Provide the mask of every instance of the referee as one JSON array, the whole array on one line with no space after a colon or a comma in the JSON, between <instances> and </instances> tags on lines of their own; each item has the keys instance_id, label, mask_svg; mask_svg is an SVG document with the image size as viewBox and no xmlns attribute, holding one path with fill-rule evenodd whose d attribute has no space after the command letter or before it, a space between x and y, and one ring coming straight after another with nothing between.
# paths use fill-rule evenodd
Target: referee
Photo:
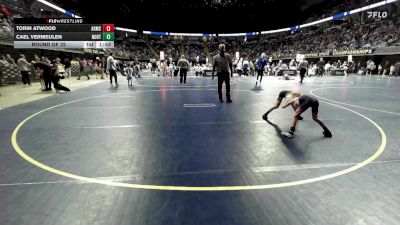
<instances>
[{"instance_id":1,"label":"referee","mask_svg":"<svg viewBox=\"0 0 400 225\"><path fill-rule=\"evenodd\" d=\"M185 59L185 56L183 55L181 55L181 57L178 62L177 64L180 69L180 84L182 84L186 85L187 71L188 73L189 67L189 61Z\"/></svg>"},{"instance_id":2,"label":"referee","mask_svg":"<svg viewBox=\"0 0 400 225\"><path fill-rule=\"evenodd\" d=\"M214 74L215 70L217 70L218 82L218 90L219 98L220 102L223 102L222 93L222 85L224 81L226 86L226 91L227 103L232 103L232 101L230 97L230 76L233 76L233 67L231 57L229 54L225 53L225 45L220 43L219 48L219 54L214 57L213 62L212 79L214 79ZM231 73L229 73L229 68L230 70Z\"/></svg>"}]
</instances>

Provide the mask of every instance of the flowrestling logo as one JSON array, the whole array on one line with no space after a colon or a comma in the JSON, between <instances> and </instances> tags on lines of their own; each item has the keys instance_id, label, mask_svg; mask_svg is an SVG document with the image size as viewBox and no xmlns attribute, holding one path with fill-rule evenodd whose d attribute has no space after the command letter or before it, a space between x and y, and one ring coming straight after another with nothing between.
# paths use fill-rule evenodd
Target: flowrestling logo
<instances>
[{"instance_id":1,"label":"flowrestling logo","mask_svg":"<svg viewBox=\"0 0 400 225\"><path fill-rule=\"evenodd\" d=\"M367 12L367 18L370 19L386 19L388 16L388 12L386 11L371 11Z\"/></svg>"}]
</instances>

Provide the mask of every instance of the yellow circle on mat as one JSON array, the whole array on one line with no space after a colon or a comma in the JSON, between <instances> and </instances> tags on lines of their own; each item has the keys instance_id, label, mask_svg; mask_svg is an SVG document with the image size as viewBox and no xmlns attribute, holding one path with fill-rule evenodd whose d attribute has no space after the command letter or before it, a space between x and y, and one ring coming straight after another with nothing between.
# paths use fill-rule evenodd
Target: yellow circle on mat
<instances>
[{"instance_id":1,"label":"yellow circle on mat","mask_svg":"<svg viewBox=\"0 0 400 225\"><path fill-rule=\"evenodd\" d=\"M349 168L325 175L313 178L306 179L288 182L260 185L221 186L172 186L152 185L134 184L110 181L87 177L82 176L66 172L46 165L32 158L22 150L17 141L17 135L22 126L31 119L44 112L63 105L94 98L101 97L100 95L96 97L92 97L75 100L50 107L33 114L22 121L14 130L12 134L11 141L15 151L23 158L34 165L55 174L85 182L121 187L137 189L164 190L162 191L230 191L253 190L268 189L288 187L316 182L333 178L355 171L365 166L379 157L385 149L387 142L387 138L385 133L381 127L375 122L366 116L358 112L352 110L329 102L321 101L322 102L344 109L362 117L375 126L379 131L381 135L381 144L375 153L365 160Z\"/></svg>"}]
</instances>

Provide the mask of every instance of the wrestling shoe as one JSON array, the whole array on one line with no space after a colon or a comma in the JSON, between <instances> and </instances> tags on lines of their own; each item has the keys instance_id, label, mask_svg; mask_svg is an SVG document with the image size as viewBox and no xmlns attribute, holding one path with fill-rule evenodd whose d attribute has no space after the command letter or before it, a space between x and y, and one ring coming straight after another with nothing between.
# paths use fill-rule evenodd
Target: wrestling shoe
<instances>
[{"instance_id":1,"label":"wrestling shoe","mask_svg":"<svg viewBox=\"0 0 400 225\"><path fill-rule=\"evenodd\" d=\"M332 137L332 133L328 130L324 130L323 133L325 137L331 138Z\"/></svg>"},{"instance_id":2,"label":"wrestling shoe","mask_svg":"<svg viewBox=\"0 0 400 225\"><path fill-rule=\"evenodd\" d=\"M284 137L292 138L294 135L295 134L291 131L285 131L287 132L284 131L280 133L282 134L280 135L286 136Z\"/></svg>"}]
</instances>

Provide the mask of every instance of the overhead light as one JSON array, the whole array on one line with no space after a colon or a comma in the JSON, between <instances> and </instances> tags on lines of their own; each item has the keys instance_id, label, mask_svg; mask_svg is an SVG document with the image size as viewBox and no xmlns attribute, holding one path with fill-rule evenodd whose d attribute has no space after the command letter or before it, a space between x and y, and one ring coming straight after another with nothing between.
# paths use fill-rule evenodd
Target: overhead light
<instances>
[{"instance_id":1,"label":"overhead light","mask_svg":"<svg viewBox=\"0 0 400 225\"><path fill-rule=\"evenodd\" d=\"M59 11L63 13L67 12L65 11L67 10L63 9L60 7L45 0L36 0L39 2L48 6L49 7Z\"/></svg>"},{"instance_id":2,"label":"overhead light","mask_svg":"<svg viewBox=\"0 0 400 225\"><path fill-rule=\"evenodd\" d=\"M124 31L126 32L137 33L137 30L130 29L118 27L116 27L115 30Z\"/></svg>"},{"instance_id":3,"label":"overhead light","mask_svg":"<svg viewBox=\"0 0 400 225\"><path fill-rule=\"evenodd\" d=\"M294 31L299 29L324 23L330 21L334 19L333 17L327 17L327 18L308 23L297 26L286 28L279 29L275 30L263 31L259 34L270 34L283 32L290 31ZM363 7L342 13L340 18L353 14L357 13L371 9L384 5L399 1L400 0L384 0L374 4ZM36 0L39 2L70 16L76 18L81 18L81 17L65 10L45 0ZM225 6L229 4L237 3L237 0L212 0L212 2L205 1L206 6L211 4L215 6L217 5L221 5ZM227 34L220 34L221 37L228 36L239 36L256 35L260 33L254 31L254 34L245 33ZM170 35L170 32L159 32L143 31L143 34L166 35ZM136 33L138 31L133 29L121 28L117 27L116 30L120 30L123 31ZM186 35L189 36L197 36L198 34L194 35ZM217 35L210 35L210 37ZM41 8L40 11L44 11ZM187 36L182 34L182 36Z\"/></svg>"}]
</instances>

